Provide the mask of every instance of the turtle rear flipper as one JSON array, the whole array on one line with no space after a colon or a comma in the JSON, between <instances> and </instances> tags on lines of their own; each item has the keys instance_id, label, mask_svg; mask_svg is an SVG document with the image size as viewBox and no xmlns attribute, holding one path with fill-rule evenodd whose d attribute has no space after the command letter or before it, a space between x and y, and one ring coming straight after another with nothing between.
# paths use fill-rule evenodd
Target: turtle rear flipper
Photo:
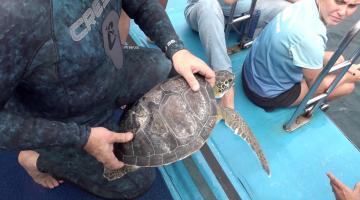
<instances>
[{"instance_id":1,"label":"turtle rear flipper","mask_svg":"<svg viewBox=\"0 0 360 200\"><path fill-rule=\"evenodd\" d=\"M112 181L118 179L122 177L126 174L130 172L136 171L136 170L140 168L141 167L126 165L123 167L118 169L112 170L109 169L105 167L104 168L103 176L109 181Z\"/></svg>"},{"instance_id":2,"label":"turtle rear flipper","mask_svg":"<svg viewBox=\"0 0 360 200\"><path fill-rule=\"evenodd\" d=\"M226 125L233 130L235 134L239 136L247 142L251 147L257 156L260 161L263 168L270 177L270 171L267 160L266 159L257 140L251 131L249 127L241 116L232 109L226 107L222 107L218 106L220 107L220 112L224 120Z\"/></svg>"}]
</instances>

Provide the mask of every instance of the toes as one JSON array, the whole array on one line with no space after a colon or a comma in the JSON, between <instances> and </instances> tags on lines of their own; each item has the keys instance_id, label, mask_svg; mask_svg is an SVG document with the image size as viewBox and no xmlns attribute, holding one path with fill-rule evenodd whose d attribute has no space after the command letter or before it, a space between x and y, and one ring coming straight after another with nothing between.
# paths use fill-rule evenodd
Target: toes
<instances>
[{"instance_id":1,"label":"toes","mask_svg":"<svg viewBox=\"0 0 360 200\"><path fill-rule=\"evenodd\" d=\"M51 176L47 174L42 174L36 177L34 177L34 181L39 184L46 188L52 189L59 186L61 182L62 184L63 182L63 180L57 181L59 180L57 180Z\"/></svg>"},{"instance_id":2,"label":"toes","mask_svg":"<svg viewBox=\"0 0 360 200\"><path fill-rule=\"evenodd\" d=\"M44 187L51 189L55 188L54 187L54 185L52 181L50 180L45 180L45 183L43 184L47 185Z\"/></svg>"},{"instance_id":3,"label":"toes","mask_svg":"<svg viewBox=\"0 0 360 200\"><path fill-rule=\"evenodd\" d=\"M51 189L52 189L59 186L59 185L58 181L54 179L51 179L47 182L49 182L49 185Z\"/></svg>"},{"instance_id":4,"label":"toes","mask_svg":"<svg viewBox=\"0 0 360 200\"><path fill-rule=\"evenodd\" d=\"M45 177L47 184L48 188L51 188L52 189L59 186L59 182L54 178L49 175L46 176L48 177Z\"/></svg>"}]
</instances>

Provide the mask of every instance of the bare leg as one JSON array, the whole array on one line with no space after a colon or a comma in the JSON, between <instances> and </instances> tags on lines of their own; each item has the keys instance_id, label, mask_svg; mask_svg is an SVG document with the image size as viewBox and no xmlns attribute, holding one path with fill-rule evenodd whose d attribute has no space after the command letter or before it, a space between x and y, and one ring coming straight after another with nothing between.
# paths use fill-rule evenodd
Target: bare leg
<instances>
[{"instance_id":1,"label":"bare leg","mask_svg":"<svg viewBox=\"0 0 360 200\"><path fill-rule=\"evenodd\" d=\"M309 90L308 86L305 80L302 80L301 83L301 91L299 97L295 100L296 101L292 103L291 106L299 105L308 92Z\"/></svg>"},{"instance_id":2,"label":"bare leg","mask_svg":"<svg viewBox=\"0 0 360 200\"><path fill-rule=\"evenodd\" d=\"M354 90L355 86L355 82L360 81L355 78L357 77L347 74L345 74L345 75L332 92L328 97L328 100L333 100L343 96L349 95ZM336 74L329 74L322 82L315 95L318 95L325 92L335 78ZM291 106L298 105L300 104L303 99L310 89L305 80L302 80L301 85L301 93L298 98ZM327 51L324 55L323 61L325 66L327 64L334 52ZM341 63L345 61L345 58L341 55L336 62L335 65ZM356 65L353 65L351 69L349 69L354 71L355 69L360 67L360 66Z\"/></svg>"},{"instance_id":3,"label":"bare leg","mask_svg":"<svg viewBox=\"0 0 360 200\"><path fill-rule=\"evenodd\" d=\"M355 88L355 84L352 80L352 82L341 82L343 83L337 85L335 89L330 94L327 99L330 101L338 98L344 96L351 94L352 92ZM301 92L299 96L296 100L291 106L299 105L309 90L309 88L305 80L302 80L301 85ZM324 79L322 83L324 90L321 90L321 88L319 88L315 95L315 96L326 92L326 88L330 88L329 87L331 83L334 78L329 78L331 79Z\"/></svg>"},{"instance_id":4,"label":"bare leg","mask_svg":"<svg viewBox=\"0 0 360 200\"><path fill-rule=\"evenodd\" d=\"M60 186L58 185L64 181L61 180L57 180L49 174L40 172L37 168L36 164L39 156L39 153L38 153L34 151L28 150L26 151L22 151L20 152L18 157L18 161L20 164L33 179L35 182L43 186L43 187L52 189L58 186Z\"/></svg>"},{"instance_id":5,"label":"bare leg","mask_svg":"<svg viewBox=\"0 0 360 200\"><path fill-rule=\"evenodd\" d=\"M130 19L124 10L122 10L121 13L119 20L119 29L121 44L124 45L126 41L128 36L130 23Z\"/></svg>"},{"instance_id":6,"label":"bare leg","mask_svg":"<svg viewBox=\"0 0 360 200\"><path fill-rule=\"evenodd\" d=\"M335 52L330 51L326 51L324 54L323 60L324 66L326 65L334 53ZM345 58L341 55L336 62L335 65L338 64L339 64L345 61Z\"/></svg>"}]
</instances>

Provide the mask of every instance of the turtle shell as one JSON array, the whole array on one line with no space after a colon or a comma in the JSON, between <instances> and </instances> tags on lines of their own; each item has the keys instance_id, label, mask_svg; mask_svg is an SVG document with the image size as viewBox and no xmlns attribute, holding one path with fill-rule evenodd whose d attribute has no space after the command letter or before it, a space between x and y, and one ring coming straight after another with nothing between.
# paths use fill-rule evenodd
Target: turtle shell
<instances>
[{"instance_id":1,"label":"turtle shell","mask_svg":"<svg viewBox=\"0 0 360 200\"><path fill-rule=\"evenodd\" d=\"M139 99L139 101L125 113L120 123L121 132L130 131L134 133L134 137L132 141L124 144L116 144L114 152L118 159L124 162L125 164L146 167L151 167L169 164L184 158L201 148L209 136L215 125L217 119L216 114L216 102L212 88L205 80L202 76L195 75L200 84L200 88L198 92L193 92L187 83L182 77L178 76L172 78L163 83L156 86Z\"/></svg>"}]
</instances>

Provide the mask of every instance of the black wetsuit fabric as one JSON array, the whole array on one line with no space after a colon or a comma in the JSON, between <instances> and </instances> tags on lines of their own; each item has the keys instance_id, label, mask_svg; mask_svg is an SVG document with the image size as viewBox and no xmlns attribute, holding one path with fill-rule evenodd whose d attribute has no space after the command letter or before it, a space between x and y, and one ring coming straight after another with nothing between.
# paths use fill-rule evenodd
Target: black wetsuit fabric
<instances>
[{"instance_id":1,"label":"black wetsuit fabric","mask_svg":"<svg viewBox=\"0 0 360 200\"><path fill-rule=\"evenodd\" d=\"M169 58L184 46L175 33L166 14L158 1L136 0L75 0L4 0L0 5L0 150L11 150L38 149L40 156L38 163L40 169L60 177L68 179L99 195L102 188L107 186L103 179L93 184L89 183L86 175L79 175L83 167L88 167L90 171L98 173L102 170L101 164L82 150L87 141L91 127L103 126L116 131L117 121L111 118L119 104L131 103L156 84L164 80L170 71L171 63L165 56ZM118 20L122 7L150 38L152 38L165 54L158 50L137 48L123 49L119 41ZM141 170L139 175L129 174L133 186L116 184L118 188L113 188L116 198L132 198L149 186L153 175L141 175ZM149 177L148 182L136 177ZM89 160L90 163L80 163L82 159ZM102 178L101 174L94 175L95 179ZM127 190L132 191L132 194L122 194ZM104 183L101 187L95 184ZM114 198L110 195L105 197ZM55 165L62 169L57 169Z\"/></svg>"}]
</instances>

